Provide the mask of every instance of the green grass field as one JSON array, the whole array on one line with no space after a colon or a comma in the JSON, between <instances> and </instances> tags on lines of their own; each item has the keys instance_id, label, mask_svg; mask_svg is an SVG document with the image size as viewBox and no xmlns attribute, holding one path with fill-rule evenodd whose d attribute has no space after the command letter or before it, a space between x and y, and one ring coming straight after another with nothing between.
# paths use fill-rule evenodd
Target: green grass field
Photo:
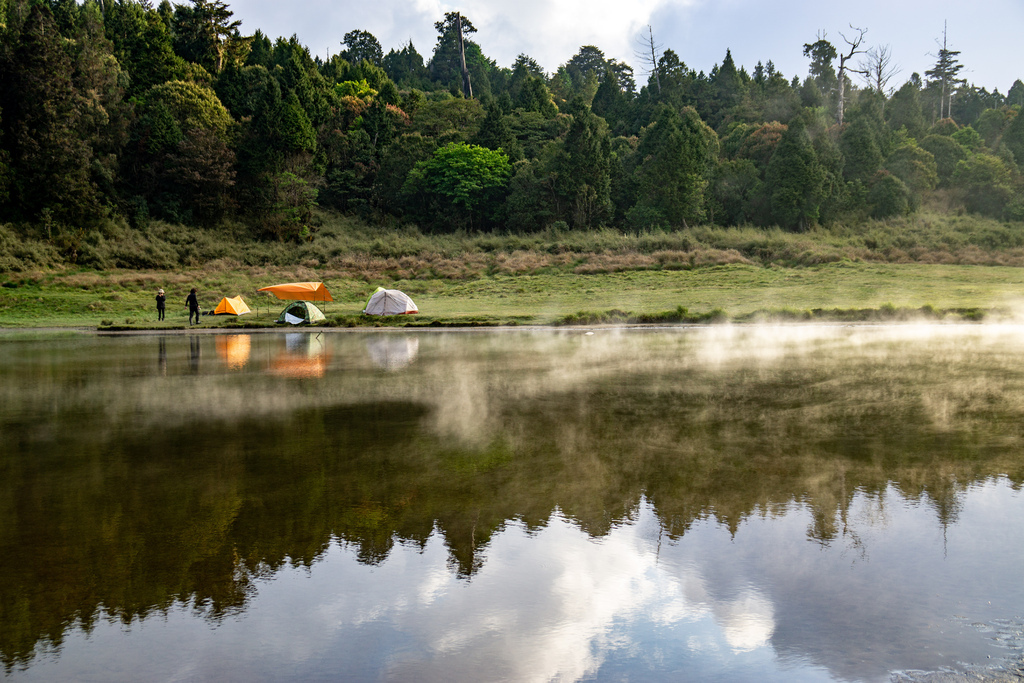
<instances>
[{"instance_id":1,"label":"green grass field","mask_svg":"<svg viewBox=\"0 0 1024 683\"><path fill-rule=\"evenodd\" d=\"M324 307L330 323L338 325L391 324L514 324L551 325L580 312L596 313L617 310L650 315L683 308L696 315L718 310L724 318L741 321L760 311L798 316L814 309L954 309L980 309L991 315L1012 316L1019 307L1024 313L1024 269L1001 266L844 262L802 267L789 267L736 264L699 267L687 270L646 270L585 274L564 270L517 275L495 274L473 278L397 280L380 284L405 290L416 301L421 314L379 321L359 314L365 300L377 285L353 278L324 278L336 301ZM259 287L280 282L322 278L306 267L274 270L247 268L177 272L153 271L102 271L56 272L8 280L0 290L0 328L113 327L169 329L187 327L187 310L183 302L190 286L198 287L203 309L211 309L222 296L242 295L255 313L241 318L203 316L203 326L271 325L285 304L255 291ZM154 297L157 287L165 288L168 298L167 320L157 323Z\"/></svg>"}]
</instances>

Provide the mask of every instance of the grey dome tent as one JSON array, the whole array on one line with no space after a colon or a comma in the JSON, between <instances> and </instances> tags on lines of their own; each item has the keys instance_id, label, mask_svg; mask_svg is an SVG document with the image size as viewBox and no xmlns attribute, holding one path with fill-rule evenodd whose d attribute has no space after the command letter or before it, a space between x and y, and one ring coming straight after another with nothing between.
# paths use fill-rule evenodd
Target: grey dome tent
<instances>
[{"instance_id":1,"label":"grey dome tent","mask_svg":"<svg viewBox=\"0 0 1024 683\"><path fill-rule=\"evenodd\" d=\"M285 307L276 321L279 324L288 323L295 325L304 323L309 324L326 320L324 314L314 305L307 301L294 301Z\"/></svg>"},{"instance_id":2,"label":"grey dome tent","mask_svg":"<svg viewBox=\"0 0 1024 683\"><path fill-rule=\"evenodd\" d=\"M419 312L411 298L399 290L390 290L379 286L376 291L370 296L363 311L366 315L385 315L414 314Z\"/></svg>"}]
</instances>

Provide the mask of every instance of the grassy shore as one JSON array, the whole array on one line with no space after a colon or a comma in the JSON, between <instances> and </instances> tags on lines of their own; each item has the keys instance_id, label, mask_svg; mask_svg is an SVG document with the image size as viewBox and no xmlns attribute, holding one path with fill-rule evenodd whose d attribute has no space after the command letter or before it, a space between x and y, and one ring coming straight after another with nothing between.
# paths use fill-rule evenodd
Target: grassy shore
<instances>
[{"instance_id":1,"label":"grassy shore","mask_svg":"<svg viewBox=\"0 0 1024 683\"><path fill-rule=\"evenodd\" d=\"M325 280L336 301L324 307L330 325L525 325L783 320L877 320L916 317L962 319L1014 317L1024 298L1024 226L927 213L895 222L869 222L854 228L838 226L802 234L751 228L702 228L671 233L624 235L610 230L584 233L550 231L537 235L424 235L411 228L371 227L342 218L330 218L310 244L255 244L227 231L202 233L163 225L96 245L94 263L70 265L55 259L44 242L25 241L17 247L25 257L0 271L0 328L71 327L149 329L184 328L187 324L186 293L195 285L204 309L211 310L221 297L241 294L255 313L240 318L203 316L203 327L272 326L284 303L255 292L260 287L281 282ZM402 289L417 301L421 314L381 320L360 315L364 301L378 285ZM167 321L157 323L154 298L158 286L167 290ZM5 248L15 249L8 229Z\"/></svg>"},{"instance_id":2,"label":"grassy shore","mask_svg":"<svg viewBox=\"0 0 1024 683\"><path fill-rule=\"evenodd\" d=\"M570 272L486 276L469 280L401 280L385 283L412 295L422 313L382 320L361 315L362 307L373 285L353 279L325 280L336 301L323 306L330 325L427 324L464 325L659 322L743 321L757 318L838 320L906 318L918 311L928 317L1011 316L1024 301L1024 269L995 266L841 263L799 268L765 267L742 264L710 266L678 271L638 271L581 275ZM203 316L203 325L223 327L272 325L284 304L254 290L271 283L320 278L305 270L239 268L219 273L200 270L171 273L159 271L111 271L42 274L0 289L0 327L100 327L167 329L186 327L188 313L183 301L190 286L198 287L203 308L210 311L221 297L241 294L255 312L246 316ZM157 286L168 293L167 320L157 323L154 296Z\"/></svg>"}]
</instances>

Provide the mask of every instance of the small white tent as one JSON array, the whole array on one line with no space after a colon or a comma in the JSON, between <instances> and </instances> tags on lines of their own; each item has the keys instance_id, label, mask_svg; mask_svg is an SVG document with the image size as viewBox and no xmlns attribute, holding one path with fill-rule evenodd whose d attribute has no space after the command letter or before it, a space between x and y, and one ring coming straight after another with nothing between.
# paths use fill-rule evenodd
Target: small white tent
<instances>
[{"instance_id":1,"label":"small white tent","mask_svg":"<svg viewBox=\"0 0 1024 683\"><path fill-rule=\"evenodd\" d=\"M399 290L390 290L378 287L376 291L370 296L362 313L370 315L382 315L414 314L419 312L411 298Z\"/></svg>"}]
</instances>

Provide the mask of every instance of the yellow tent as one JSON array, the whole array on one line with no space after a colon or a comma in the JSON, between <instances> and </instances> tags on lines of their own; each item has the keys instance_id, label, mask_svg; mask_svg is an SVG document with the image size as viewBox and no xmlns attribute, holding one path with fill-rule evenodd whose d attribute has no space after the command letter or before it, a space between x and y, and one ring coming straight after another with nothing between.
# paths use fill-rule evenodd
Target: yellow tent
<instances>
[{"instance_id":1,"label":"yellow tent","mask_svg":"<svg viewBox=\"0 0 1024 683\"><path fill-rule=\"evenodd\" d=\"M298 282L270 286L258 289L258 291L271 293L283 300L299 300L317 302L331 302L333 299L323 282Z\"/></svg>"},{"instance_id":2,"label":"yellow tent","mask_svg":"<svg viewBox=\"0 0 1024 683\"><path fill-rule=\"evenodd\" d=\"M223 314L242 315L251 312L249 308L240 295L232 298L223 298L214 310L215 315Z\"/></svg>"}]
</instances>

